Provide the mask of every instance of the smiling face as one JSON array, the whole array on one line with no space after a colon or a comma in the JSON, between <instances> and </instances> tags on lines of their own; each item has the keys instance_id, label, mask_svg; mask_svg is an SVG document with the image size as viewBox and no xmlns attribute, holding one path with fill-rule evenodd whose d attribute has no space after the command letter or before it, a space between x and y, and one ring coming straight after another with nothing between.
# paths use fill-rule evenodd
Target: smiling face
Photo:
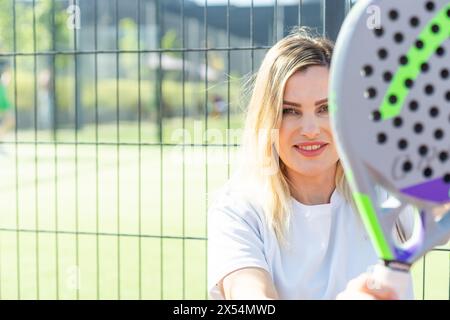
<instances>
[{"instance_id":1,"label":"smiling face","mask_svg":"<svg viewBox=\"0 0 450 320\"><path fill-rule=\"evenodd\" d=\"M294 73L289 79L286 84L283 100L283 115L279 135L279 154L281 161L285 164L288 177L292 175L310 177L321 176L335 170L335 166L339 158L334 144L328 111L328 85L329 69L324 66L310 66L304 70Z\"/></svg>"}]
</instances>

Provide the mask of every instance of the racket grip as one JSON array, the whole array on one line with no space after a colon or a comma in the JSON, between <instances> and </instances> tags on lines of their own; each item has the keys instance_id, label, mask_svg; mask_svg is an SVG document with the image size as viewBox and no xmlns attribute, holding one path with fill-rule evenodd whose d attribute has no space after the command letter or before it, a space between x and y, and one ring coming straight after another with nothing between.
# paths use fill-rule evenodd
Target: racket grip
<instances>
[{"instance_id":1,"label":"racket grip","mask_svg":"<svg viewBox=\"0 0 450 320\"><path fill-rule=\"evenodd\" d=\"M375 282L387 287L393 289L397 296L401 300L413 300L412 288L412 284L411 277L409 271L398 270L388 267L383 264L379 263L374 266L373 271L371 275Z\"/></svg>"}]
</instances>

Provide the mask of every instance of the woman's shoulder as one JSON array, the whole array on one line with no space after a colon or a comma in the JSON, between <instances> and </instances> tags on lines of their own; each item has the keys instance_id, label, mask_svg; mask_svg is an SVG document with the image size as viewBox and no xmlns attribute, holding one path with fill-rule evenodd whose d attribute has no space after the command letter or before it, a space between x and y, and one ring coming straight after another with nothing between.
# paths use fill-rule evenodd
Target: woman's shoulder
<instances>
[{"instance_id":1,"label":"woman's shoulder","mask_svg":"<svg viewBox=\"0 0 450 320\"><path fill-rule=\"evenodd\" d=\"M255 194L243 191L243 189L238 187L231 181L230 181L210 195L210 202L211 204L208 211L209 218L217 218L220 216L225 216L229 218L257 222L262 222L264 219L264 214L262 202Z\"/></svg>"}]
</instances>

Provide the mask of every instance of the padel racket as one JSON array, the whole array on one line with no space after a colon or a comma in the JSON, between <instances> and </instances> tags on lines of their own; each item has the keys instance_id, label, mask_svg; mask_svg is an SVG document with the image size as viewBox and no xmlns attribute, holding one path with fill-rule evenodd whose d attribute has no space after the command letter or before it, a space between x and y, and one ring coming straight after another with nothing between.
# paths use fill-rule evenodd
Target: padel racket
<instances>
[{"instance_id":1,"label":"padel racket","mask_svg":"<svg viewBox=\"0 0 450 320\"><path fill-rule=\"evenodd\" d=\"M406 298L407 275L411 265L432 248L447 241L450 236L450 211L442 210L450 201L450 0L359 0L345 20L337 40L331 67L330 102L332 125L339 151L353 194L354 199L366 228L378 255L383 262L376 266L375 278L395 289L399 298ZM402 244L395 240L392 229L406 203L415 206L419 212L412 237ZM398 208L383 208L377 200L376 184L395 196L401 204Z\"/></svg>"}]
</instances>

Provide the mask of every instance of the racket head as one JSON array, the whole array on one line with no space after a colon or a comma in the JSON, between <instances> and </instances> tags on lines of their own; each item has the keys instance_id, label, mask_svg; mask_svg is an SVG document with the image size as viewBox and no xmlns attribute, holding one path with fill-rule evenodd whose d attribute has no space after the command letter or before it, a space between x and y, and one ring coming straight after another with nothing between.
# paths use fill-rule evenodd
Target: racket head
<instances>
[{"instance_id":1,"label":"racket head","mask_svg":"<svg viewBox=\"0 0 450 320\"><path fill-rule=\"evenodd\" d=\"M379 254L384 259L411 263L444 238L450 235L450 219L448 214L438 221L425 212L450 202L450 82L449 78L450 36L450 1L444 0L427 1L423 0L359 0L344 22L336 43L331 69L330 97L331 103L331 119L339 152L354 193L355 200ZM379 184L402 202L412 204L421 209L420 226L406 248L398 248L392 237L392 226L398 213L388 214L374 203L374 193L370 190L373 183Z\"/></svg>"}]
</instances>

